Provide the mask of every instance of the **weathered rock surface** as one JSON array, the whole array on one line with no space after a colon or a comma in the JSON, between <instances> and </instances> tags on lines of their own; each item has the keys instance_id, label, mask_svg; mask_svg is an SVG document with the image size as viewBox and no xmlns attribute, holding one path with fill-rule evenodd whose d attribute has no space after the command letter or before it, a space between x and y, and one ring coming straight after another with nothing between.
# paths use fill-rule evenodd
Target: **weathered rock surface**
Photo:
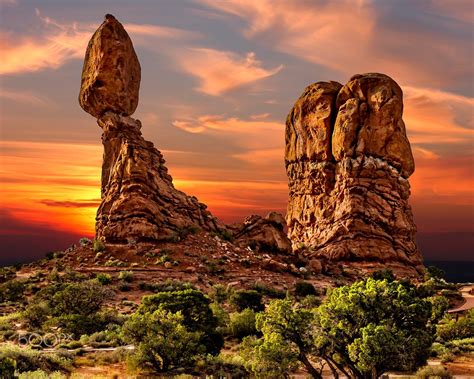
<instances>
[{"instance_id":1,"label":"weathered rock surface","mask_svg":"<svg viewBox=\"0 0 474 379\"><path fill-rule=\"evenodd\" d=\"M403 102L401 89L391 78L382 74L355 75L345 86L332 82L320 82L309 86L295 104L287 118L285 163L289 180L289 199L287 217L290 238L294 248L308 247L312 256L334 261L377 261L383 263L401 263L410 267L421 266L421 257L415 242L416 228L408 201L410 188L407 178L414 172L414 161L402 118Z\"/></svg>"},{"instance_id":2,"label":"weathered rock surface","mask_svg":"<svg viewBox=\"0 0 474 379\"><path fill-rule=\"evenodd\" d=\"M264 218L257 215L253 215L246 218L242 224L236 224L231 227L236 244L243 246L250 246L262 251L285 252L287 253L291 251L291 243L286 234L286 223L284 217L280 214L276 212L271 212Z\"/></svg>"},{"instance_id":3,"label":"weathered rock surface","mask_svg":"<svg viewBox=\"0 0 474 379\"><path fill-rule=\"evenodd\" d=\"M157 241L175 238L187 228L196 227L206 230L215 231L218 227L216 220L197 199L175 189L161 153L150 142L141 137L141 122L128 116L137 107L140 76L140 67L130 39L120 23L113 16L107 15L106 19L93 36L87 49L80 93L80 103L85 111L97 117L99 126L103 129L102 140L104 150L102 172L101 201L96 218L96 237L110 243L125 243L131 240L138 242Z\"/></svg>"},{"instance_id":4,"label":"weathered rock surface","mask_svg":"<svg viewBox=\"0 0 474 379\"><path fill-rule=\"evenodd\" d=\"M131 40L121 23L116 20L113 15L106 15L105 20L92 37L88 45L84 62L79 99L81 107L87 112L97 118L109 111L128 116L134 113L137 108L141 75L141 68Z\"/></svg>"}]
</instances>

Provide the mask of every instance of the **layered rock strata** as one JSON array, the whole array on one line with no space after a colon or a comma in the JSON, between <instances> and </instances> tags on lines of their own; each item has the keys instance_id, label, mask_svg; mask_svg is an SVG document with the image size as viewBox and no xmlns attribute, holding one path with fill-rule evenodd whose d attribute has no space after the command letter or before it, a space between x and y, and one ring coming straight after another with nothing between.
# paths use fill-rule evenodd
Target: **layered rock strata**
<instances>
[{"instance_id":1,"label":"layered rock strata","mask_svg":"<svg viewBox=\"0 0 474 379\"><path fill-rule=\"evenodd\" d=\"M107 15L103 23L94 34L88 46L84 63L79 100L81 107L96 118L103 131L102 140L104 147L101 190L101 201L96 218L96 236L106 242L113 243L125 243L131 241L158 241L173 238L183 230L192 226L211 231L219 229L216 220L197 199L175 189L165 166L165 161L162 155L153 144L142 137L140 121L130 117L137 107L140 81L140 65L129 36L121 24L112 15Z\"/></svg>"},{"instance_id":2,"label":"layered rock strata","mask_svg":"<svg viewBox=\"0 0 474 379\"><path fill-rule=\"evenodd\" d=\"M289 184L289 197L287 217L290 238L294 248L306 247L312 256L334 261L373 261L406 265L410 267L420 266L422 261L415 242L416 228L408 201L411 189L407 178L414 172L414 161L402 118L403 106L402 91L395 81L386 75L374 73L354 76L344 86L335 82L318 82L307 87L288 115L286 125L286 140L285 161Z\"/></svg>"}]
</instances>

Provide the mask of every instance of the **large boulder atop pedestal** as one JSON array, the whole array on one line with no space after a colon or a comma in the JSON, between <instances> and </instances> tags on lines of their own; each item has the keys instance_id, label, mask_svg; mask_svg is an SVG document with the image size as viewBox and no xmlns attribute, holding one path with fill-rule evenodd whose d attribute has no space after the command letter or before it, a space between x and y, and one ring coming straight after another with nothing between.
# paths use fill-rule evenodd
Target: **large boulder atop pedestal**
<instances>
[{"instance_id":1,"label":"large boulder atop pedestal","mask_svg":"<svg viewBox=\"0 0 474 379\"><path fill-rule=\"evenodd\" d=\"M111 15L106 15L104 21L91 38L87 48L84 62L79 99L80 106L87 112L97 118L109 111L126 116L133 114L138 104L141 70L140 65L131 40L121 23Z\"/></svg>"}]
</instances>

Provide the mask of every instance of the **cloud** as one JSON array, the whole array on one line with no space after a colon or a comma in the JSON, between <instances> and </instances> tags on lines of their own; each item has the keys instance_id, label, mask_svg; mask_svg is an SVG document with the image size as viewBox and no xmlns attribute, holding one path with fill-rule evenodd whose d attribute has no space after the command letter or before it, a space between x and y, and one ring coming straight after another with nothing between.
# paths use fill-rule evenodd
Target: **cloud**
<instances>
[{"instance_id":1,"label":"cloud","mask_svg":"<svg viewBox=\"0 0 474 379\"><path fill-rule=\"evenodd\" d=\"M467 97L442 91L426 88L422 88L407 86L403 86L405 101L404 117L409 137L412 144L425 146L430 145L434 148L439 148L446 149L447 146L455 144L467 144L471 143L474 136L474 117L472 109L474 108L474 99Z\"/></svg>"},{"instance_id":2,"label":"cloud","mask_svg":"<svg viewBox=\"0 0 474 379\"><path fill-rule=\"evenodd\" d=\"M83 59L88 42L97 26L92 23L80 23L76 22L62 23L41 14L39 10L35 11L41 23L40 31L37 35L19 37L11 33L0 31L0 48L2 52L2 59L0 63L0 75L8 75L29 72L34 72L46 69L56 69L73 59ZM165 39L171 40L196 38L200 34L193 32L165 26L146 24L125 24L124 26L133 38L135 44L148 46L156 40Z\"/></svg>"},{"instance_id":3,"label":"cloud","mask_svg":"<svg viewBox=\"0 0 474 379\"><path fill-rule=\"evenodd\" d=\"M177 63L182 70L195 77L199 80L199 85L196 90L203 93L214 96L218 96L224 93L237 88L263 79L277 74L283 67L282 65L271 69L266 69L262 66L262 62L257 59L255 53L249 52L245 56L229 51L223 51L207 48L186 48L188 49L176 50L174 54Z\"/></svg>"},{"instance_id":4,"label":"cloud","mask_svg":"<svg viewBox=\"0 0 474 379\"><path fill-rule=\"evenodd\" d=\"M423 2L423 6L416 2L408 3L401 10L398 2L379 2L367 0L341 0L337 1L317 0L312 1L298 0L291 1L253 0L229 0L225 1L195 0L210 8L244 20L246 24L242 31L243 35L276 50L334 70L346 76L356 73L382 71L405 83L420 85L433 85L438 86L459 85L461 80L472 77L472 33L470 23L459 23L455 18L445 17L443 8L459 8L455 13L456 17L465 14L472 15L472 5L467 1L459 2L454 6ZM472 90L467 83L466 90Z\"/></svg>"},{"instance_id":5,"label":"cloud","mask_svg":"<svg viewBox=\"0 0 474 379\"><path fill-rule=\"evenodd\" d=\"M17 102L24 103L36 106L45 106L49 104L49 100L47 100L44 96L40 97L40 96L30 91L18 91L2 88L2 92L0 92L0 98L5 100Z\"/></svg>"},{"instance_id":6,"label":"cloud","mask_svg":"<svg viewBox=\"0 0 474 379\"><path fill-rule=\"evenodd\" d=\"M87 208L94 207L94 208L98 207L100 203L100 199L87 200L81 201L58 201L54 200L46 199L45 200L41 200L40 203L51 207L74 208Z\"/></svg>"}]
</instances>

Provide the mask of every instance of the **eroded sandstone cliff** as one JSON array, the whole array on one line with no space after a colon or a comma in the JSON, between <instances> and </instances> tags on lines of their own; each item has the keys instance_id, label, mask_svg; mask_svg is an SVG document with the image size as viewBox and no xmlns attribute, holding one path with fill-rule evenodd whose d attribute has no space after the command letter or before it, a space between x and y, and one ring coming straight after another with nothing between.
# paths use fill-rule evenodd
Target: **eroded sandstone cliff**
<instances>
[{"instance_id":1,"label":"eroded sandstone cliff","mask_svg":"<svg viewBox=\"0 0 474 379\"><path fill-rule=\"evenodd\" d=\"M374 73L354 76L344 86L335 82L318 82L307 87L288 115L286 125L286 143L285 160L289 183L289 197L287 217L290 238L294 248L306 247L310 255L332 261L376 261L382 263L397 263L411 267L420 267L422 260L415 241L416 228L408 201L410 190L408 178L414 171L414 162L402 117L403 106L402 91L395 81L386 75Z\"/></svg>"}]
</instances>

